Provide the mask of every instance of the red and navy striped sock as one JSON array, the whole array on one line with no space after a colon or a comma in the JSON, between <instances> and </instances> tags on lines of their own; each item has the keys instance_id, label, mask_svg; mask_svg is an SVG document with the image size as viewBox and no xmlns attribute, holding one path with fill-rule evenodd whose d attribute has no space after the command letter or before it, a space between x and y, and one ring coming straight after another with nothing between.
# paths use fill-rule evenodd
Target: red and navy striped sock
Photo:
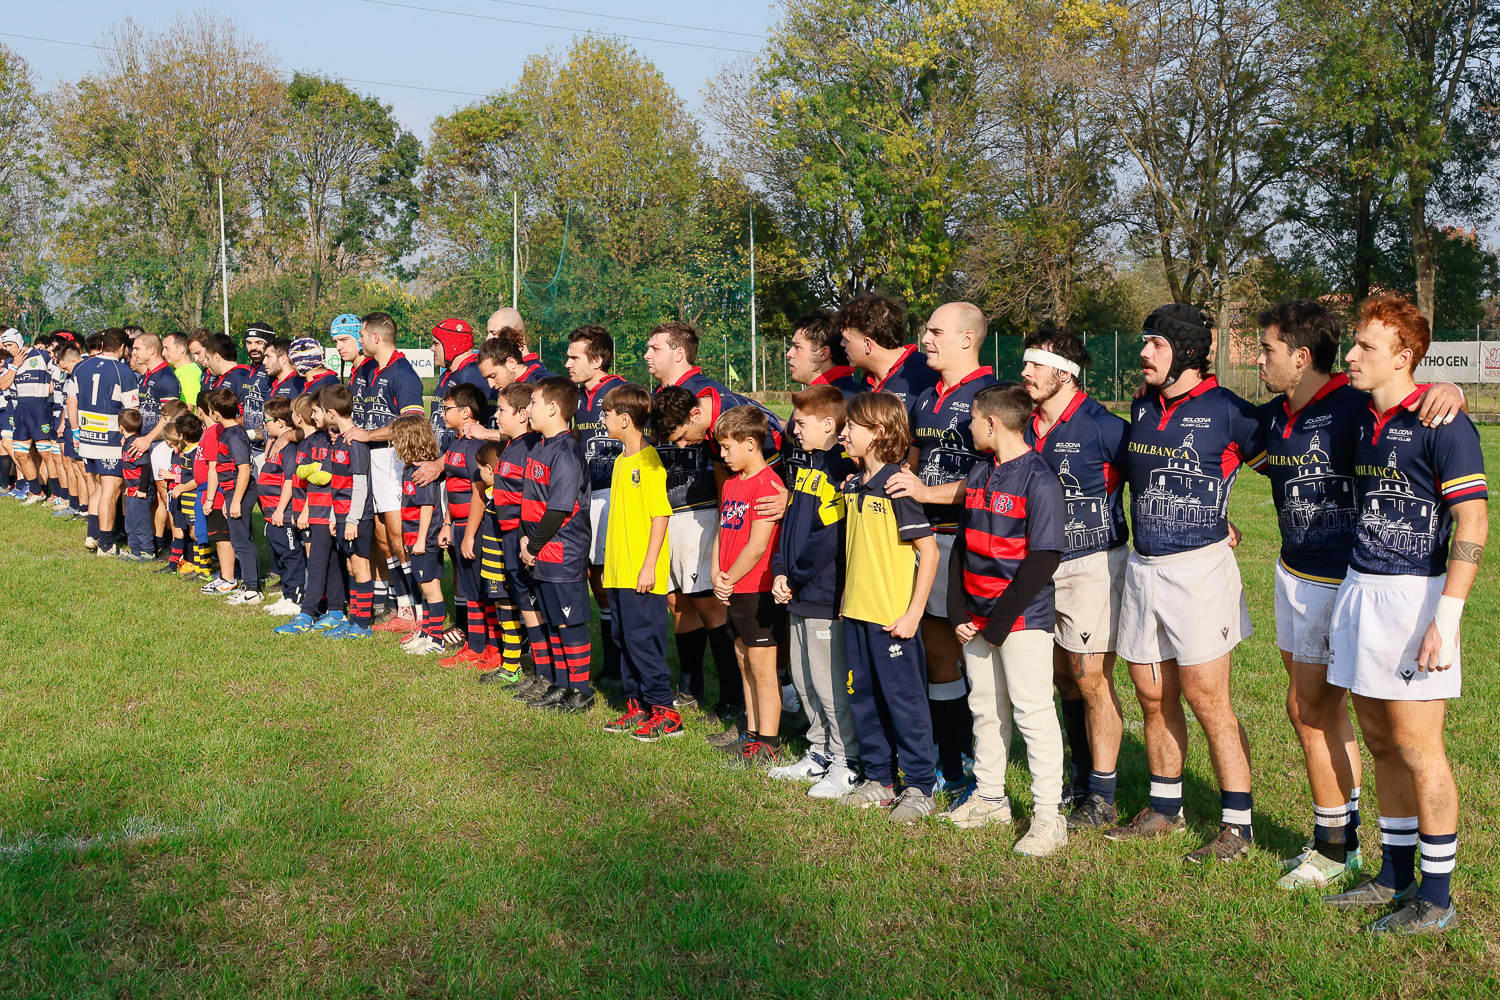
<instances>
[{"instance_id":1,"label":"red and navy striped sock","mask_svg":"<svg viewBox=\"0 0 1500 1000\"><path fill-rule=\"evenodd\" d=\"M535 671L538 676L554 684L560 684L559 677L553 666L553 658L549 644L547 631L541 624L524 626L530 641Z\"/></svg>"},{"instance_id":2,"label":"red and navy striped sock","mask_svg":"<svg viewBox=\"0 0 1500 1000\"><path fill-rule=\"evenodd\" d=\"M485 647L485 619L482 607L478 601L466 601L466 628L468 649L475 654L483 654Z\"/></svg>"},{"instance_id":3,"label":"red and navy striped sock","mask_svg":"<svg viewBox=\"0 0 1500 1000\"><path fill-rule=\"evenodd\" d=\"M185 544L185 539L179 538L173 538L171 545L171 553L169 559L171 565L175 566L180 565L183 557L183 552Z\"/></svg>"},{"instance_id":4,"label":"red and navy striped sock","mask_svg":"<svg viewBox=\"0 0 1500 1000\"><path fill-rule=\"evenodd\" d=\"M585 695L591 694L590 672L591 668L591 640L587 625L563 625L555 629L557 647L561 652L563 662L566 666L569 687ZM558 658L555 650L554 659Z\"/></svg>"},{"instance_id":5,"label":"red and navy striped sock","mask_svg":"<svg viewBox=\"0 0 1500 1000\"><path fill-rule=\"evenodd\" d=\"M349 590L349 618L353 624L366 628L370 628L373 611L373 602L374 580L362 582L351 582Z\"/></svg>"},{"instance_id":6,"label":"red and navy striped sock","mask_svg":"<svg viewBox=\"0 0 1500 1000\"><path fill-rule=\"evenodd\" d=\"M422 604L421 629L424 635L437 642L441 643L445 616L445 606L442 601Z\"/></svg>"},{"instance_id":7,"label":"red and navy striped sock","mask_svg":"<svg viewBox=\"0 0 1500 1000\"><path fill-rule=\"evenodd\" d=\"M495 605L490 601L481 602L485 625L486 645L486 653L493 648L498 656L500 652L500 644L498 624L498 618Z\"/></svg>"}]
</instances>

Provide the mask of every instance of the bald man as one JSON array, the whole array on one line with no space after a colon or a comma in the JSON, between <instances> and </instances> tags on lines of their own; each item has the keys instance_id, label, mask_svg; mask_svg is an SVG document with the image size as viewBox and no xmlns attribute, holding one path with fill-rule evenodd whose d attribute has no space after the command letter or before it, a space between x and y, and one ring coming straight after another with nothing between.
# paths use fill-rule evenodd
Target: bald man
<instances>
[{"instance_id":1,"label":"bald man","mask_svg":"<svg viewBox=\"0 0 1500 1000\"><path fill-rule=\"evenodd\" d=\"M976 393L998 383L991 369L979 362L987 326L984 313L971 303L957 302L940 306L928 320L920 341L928 366L938 377L937 384L922 391L909 407L914 441L907 469L891 477L889 491L893 497L907 496L922 502L938 543L940 562L922 626L922 638L927 657L930 708L939 752L940 789L957 790L965 784L962 757L972 749L972 716L967 702L968 688L961 669L958 639L947 617L948 568L969 470L981 459L970 432L971 406Z\"/></svg>"}]
</instances>

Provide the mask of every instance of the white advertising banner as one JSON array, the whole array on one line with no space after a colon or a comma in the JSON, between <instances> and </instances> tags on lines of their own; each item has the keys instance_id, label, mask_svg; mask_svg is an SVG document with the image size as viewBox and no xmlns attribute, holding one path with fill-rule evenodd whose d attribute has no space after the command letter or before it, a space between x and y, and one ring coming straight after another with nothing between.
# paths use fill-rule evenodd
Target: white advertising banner
<instances>
[{"instance_id":1,"label":"white advertising banner","mask_svg":"<svg viewBox=\"0 0 1500 1000\"><path fill-rule=\"evenodd\" d=\"M433 351L425 349L414 349L401 352L413 366L421 378L432 378L436 376ZM337 350L328 347L325 351L325 364L330 370L340 373L341 377L347 378L348 372Z\"/></svg>"},{"instance_id":2,"label":"white advertising banner","mask_svg":"<svg viewBox=\"0 0 1500 1000\"><path fill-rule=\"evenodd\" d=\"M1484 357L1500 347L1500 343L1492 344L1469 341L1465 342L1432 342L1423 360L1413 373L1418 383L1438 382L1475 383L1485 380L1500 380L1500 357L1493 360L1495 367L1489 379L1483 379Z\"/></svg>"}]
</instances>

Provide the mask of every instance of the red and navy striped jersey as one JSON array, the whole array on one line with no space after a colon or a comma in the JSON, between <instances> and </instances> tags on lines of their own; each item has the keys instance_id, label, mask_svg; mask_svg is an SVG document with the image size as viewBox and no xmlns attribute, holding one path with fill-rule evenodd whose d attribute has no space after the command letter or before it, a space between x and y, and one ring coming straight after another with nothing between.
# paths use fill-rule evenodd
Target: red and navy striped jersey
<instances>
[{"instance_id":1,"label":"red and navy striped jersey","mask_svg":"<svg viewBox=\"0 0 1500 1000\"><path fill-rule=\"evenodd\" d=\"M416 484L413 478L417 470L415 466L405 465L402 472L401 489L401 509L403 544L409 548L417 542L421 511L424 506L433 508L426 537L426 550L430 553L438 552L438 539L443 523L441 489L437 482L420 485Z\"/></svg>"},{"instance_id":2,"label":"red and navy striped jersey","mask_svg":"<svg viewBox=\"0 0 1500 1000\"><path fill-rule=\"evenodd\" d=\"M232 366L221 375L208 374L208 389L230 388L235 394L240 404L241 413L245 412L252 376L252 372L248 365L238 364Z\"/></svg>"},{"instance_id":3,"label":"red and navy striped jersey","mask_svg":"<svg viewBox=\"0 0 1500 1000\"><path fill-rule=\"evenodd\" d=\"M361 522L373 517L373 503L371 491L368 486L370 471L369 447L366 443L353 440L339 434L332 439L327 468L332 477L329 487L332 492L333 511L337 527L342 527L350 521ZM353 507L353 483L356 476L365 476L367 481L363 505L359 510Z\"/></svg>"},{"instance_id":4,"label":"red and navy striped jersey","mask_svg":"<svg viewBox=\"0 0 1500 1000\"><path fill-rule=\"evenodd\" d=\"M367 401L374 372L378 369L378 364L373 358L361 356L355 363L348 380L352 403L352 416L355 426L365 427Z\"/></svg>"},{"instance_id":5,"label":"red and navy striped jersey","mask_svg":"<svg viewBox=\"0 0 1500 1000\"><path fill-rule=\"evenodd\" d=\"M310 381L304 380L300 393L314 393L328 386L340 384L340 378L338 374L329 369ZM357 405L359 397L354 397Z\"/></svg>"},{"instance_id":6,"label":"red and navy striped jersey","mask_svg":"<svg viewBox=\"0 0 1500 1000\"><path fill-rule=\"evenodd\" d=\"M359 425L368 431L385 427L405 413L422 413L424 398L423 384L415 369L400 351L394 351L384 367L375 368L370 372L364 395L363 422Z\"/></svg>"},{"instance_id":7,"label":"red and navy striped jersey","mask_svg":"<svg viewBox=\"0 0 1500 1000\"><path fill-rule=\"evenodd\" d=\"M625 384L619 375L605 374L592 391L579 385L579 403L573 419L573 431L578 438L588 467L592 491L608 491L611 486L614 461L623 449L623 443L610 437L605 429L603 413L603 398L615 386Z\"/></svg>"},{"instance_id":8,"label":"red and navy striped jersey","mask_svg":"<svg viewBox=\"0 0 1500 1000\"><path fill-rule=\"evenodd\" d=\"M256 432L263 428L265 402L270 396L272 380L263 365L254 365L247 380L245 394L242 398L242 409L247 432Z\"/></svg>"},{"instance_id":9,"label":"red and navy striped jersey","mask_svg":"<svg viewBox=\"0 0 1500 1000\"><path fill-rule=\"evenodd\" d=\"M973 466L968 476L960 527L964 544L962 575L966 608L975 627L986 628L997 604L1029 552L1037 551L1064 552L1062 487L1054 470L1033 450L1003 464L994 458ZM1051 632L1055 625L1054 585L1050 578L1008 630L1040 629Z\"/></svg>"},{"instance_id":10,"label":"red and navy striped jersey","mask_svg":"<svg viewBox=\"0 0 1500 1000\"><path fill-rule=\"evenodd\" d=\"M480 372L477 363L477 352L470 351L455 359L440 375L435 387L430 409L430 422L440 448L445 452L456 436L456 432L446 427L444 416L444 397L448 389L459 384L470 384L478 389L491 411L498 395ZM488 424L491 415L489 411L475 416L481 424Z\"/></svg>"},{"instance_id":11,"label":"red and navy striped jersey","mask_svg":"<svg viewBox=\"0 0 1500 1000\"><path fill-rule=\"evenodd\" d=\"M887 392L900 398L904 407L910 412L921 394L939 383L939 374L931 369L925 354L921 353L916 345L908 345L896 362L883 379L876 379L872 373L865 372L863 378L868 391Z\"/></svg>"},{"instance_id":12,"label":"red and navy striped jersey","mask_svg":"<svg viewBox=\"0 0 1500 1000\"><path fill-rule=\"evenodd\" d=\"M304 379L293 371L285 376L280 380L271 383L268 399L277 398L283 398L292 399L304 392Z\"/></svg>"},{"instance_id":13,"label":"red and navy striped jersey","mask_svg":"<svg viewBox=\"0 0 1500 1000\"><path fill-rule=\"evenodd\" d=\"M305 508L311 525L327 525L331 522L333 507L332 485L316 485L300 478L294 484L294 505L300 514ZM325 471L331 471L331 439L326 431L318 430L307 436L298 446L297 462L299 466L316 463ZM297 499L299 484L303 493L300 504Z\"/></svg>"},{"instance_id":14,"label":"red and navy striped jersey","mask_svg":"<svg viewBox=\"0 0 1500 1000\"><path fill-rule=\"evenodd\" d=\"M235 491L239 466L252 466L250 441L242 425L223 425L216 442L213 460L217 471L218 489L209 509L217 510L226 508ZM246 491L246 497L253 496L253 487Z\"/></svg>"},{"instance_id":15,"label":"red and navy striped jersey","mask_svg":"<svg viewBox=\"0 0 1500 1000\"><path fill-rule=\"evenodd\" d=\"M939 486L963 481L981 457L974 445L970 427L973 399L980 391L998 383L990 368L976 368L949 387L940 381L920 394L913 403L908 404L914 441L918 456L914 472L925 486ZM923 506L936 533L951 533L956 531L962 504L927 504Z\"/></svg>"},{"instance_id":16,"label":"red and navy striped jersey","mask_svg":"<svg viewBox=\"0 0 1500 1000\"><path fill-rule=\"evenodd\" d=\"M129 450L139 435L128 435L122 442L122 456L121 467L124 495L128 497L146 497L151 495L150 486L152 482L150 463L149 450L133 460L129 455Z\"/></svg>"},{"instance_id":17,"label":"red and navy striped jersey","mask_svg":"<svg viewBox=\"0 0 1500 1000\"><path fill-rule=\"evenodd\" d=\"M589 506L591 489L580 445L571 432L562 432L537 442L528 454L522 491L521 520L523 530L530 537L548 509L562 511L567 519L536 556L537 560L532 572L535 579L547 582L565 582L583 579L591 560Z\"/></svg>"},{"instance_id":18,"label":"red and navy striped jersey","mask_svg":"<svg viewBox=\"0 0 1500 1000\"><path fill-rule=\"evenodd\" d=\"M1123 492L1129 424L1084 392L1078 391L1045 437L1038 434L1039 416L1035 415L1024 430L1025 440L1053 469L1061 482L1065 507L1064 523L1065 561L1127 544L1128 534Z\"/></svg>"},{"instance_id":19,"label":"red and navy striped jersey","mask_svg":"<svg viewBox=\"0 0 1500 1000\"><path fill-rule=\"evenodd\" d=\"M522 496L527 462L530 451L543 439L539 432L530 432L508 442L500 457L492 499L497 514L499 526L502 531L518 530L520 526Z\"/></svg>"},{"instance_id":20,"label":"red and navy striped jersey","mask_svg":"<svg viewBox=\"0 0 1500 1000\"><path fill-rule=\"evenodd\" d=\"M1335 374L1303 407L1293 413L1284 394L1263 405L1260 411L1265 427L1266 467L1281 534L1280 560L1287 572L1318 583L1338 584L1346 575L1358 515L1354 496L1354 455L1362 420L1370 405L1370 396L1349 386L1346 374Z\"/></svg>"},{"instance_id":21,"label":"red and navy striped jersey","mask_svg":"<svg viewBox=\"0 0 1500 1000\"><path fill-rule=\"evenodd\" d=\"M266 453L256 480L256 488L263 513L269 515L279 503L283 485L291 478L295 478L295 460L297 448L296 442L288 442L278 450L273 449L274 442L270 442L266 449Z\"/></svg>"},{"instance_id":22,"label":"red and navy striped jersey","mask_svg":"<svg viewBox=\"0 0 1500 1000\"><path fill-rule=\"evenodd\" d=\"M1132 403L1127 469L1132 501L1132 524L1137 552L1146 556L1174 554L1206 546L1228 538L1227 506L1234 479L1242 463L1259 471L1265 469L1264 434L1255 406L1222 387L1212 375L1188 391L1167 402L1155 391Z\"/></svg>"},{"instance_id":23,"label":"red and navy striped jersey","mask_svg":"<svg viewBox=\"0 0 1500 1000\"><path fill-rule=\"evenodd\" d=\"M1384 413L1376 412L1372 401L1361 418L1355 452L1355 498L1359 514L1349 566L1363 574L1433 576L1445 574L1453 524L1451 509L1455 504L1488 498L1484 462L1477 430L1466 414L1458 414L1452 423L1425 428L1417 414L1406 409L1426 390L1423 386Z\"/></svg>"},{"instance_id":24,"label":"red and navy striped jersey","mask_svg":"<svg viewBox=\"0 0 1500 1000\"><path fill-rule=\"evenodd\" d=\"M848 365L841 365L832 367L816 376L808 386L831 385L839 389L847 401L852 397L868 390L868 383L857 375L854 368Z\"/></svg>"},{"instance_id":25,"label":"red and navy striped jersey","mask_svg":"<svg viewBox=\"0 0 1500 1000\"><path fill-rule=\"evenodd\" d=\"M717 510L719 505L718 488L714 470L715 450L709 441L684 446L658 440L653 442L667 474L666 490L673 511L708 509ZM687 389L696 397L707 400L710 408L710 427L715 426L723 407L723 394L731 391L721 383L705 375L697 366L691 368L674 384Z\"/></svg>"},{"instance_id":26,"label":"red and navy striped jersey","mask_svg":"<svg viewBox=\"0 0 1500 1000\"><path fill-rule=\"evenodd\" d=\"M142 433L146 434L152 431L160 421L162 401L166 399L181 399L181 389L179 380L168 364L164 360L160 365L141 376L137 404L142 420Z\"/></svg>"},{"instance_id":27,"label":"red and navy striped jersey","mask_svg":"<svg viewBox=\"0 0 1500 1000\"><path fill-rule=\"evenodd\" d=\"M470 514L473 485L479 478L479 467L475 456L485 442L472 438L457 437L453 439L443 457L444 467L444 483L450 520L456 528L466 522Z\"/></svg>"},{"instance_id":28,"label":"red and navy striped jersey","mask_svg":"<svg viewBox=\"0 0 1500 1000\"><path fill-rule=\"evenodd\" d=\"M77 448L79 457L85 459L119 459L121 455L121 433L119 427L119 414L124 409L136 407L138 402L138 378L124 361L102 356L84 358L74 367L68 387L69 394L76 397L79 417Z\"/></svg>"}]
</instances>

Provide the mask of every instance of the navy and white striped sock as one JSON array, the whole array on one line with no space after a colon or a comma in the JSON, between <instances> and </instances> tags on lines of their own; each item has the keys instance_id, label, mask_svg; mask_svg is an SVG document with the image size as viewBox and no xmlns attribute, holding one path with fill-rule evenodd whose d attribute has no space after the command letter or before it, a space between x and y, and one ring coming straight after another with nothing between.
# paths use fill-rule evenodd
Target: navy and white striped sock
<instances>
[{"instance_id":1,"label":"navy and white striped sock","mask_svg":"<svg viewBox=\"0 0 1500 1000\"><path fill-rule=\"evenodd\" d=\"M1415 860L1418 843L1418 820L1417 816L1403 817L1389 817L1381 815L1379 819L1382 847L1382 867L1374 882L1399 892L1405 890L1415 878Z\"/></svg>"},{"instance_id":2,"label":"navy and white striped sock","mask_svg":"<svg viewBox=\"0 0 1500 1000\"><path fill-rule=\"evenodd\" d=\"M1430 834L1423 832L1420 836L1422 878L1417 898L1446 910L1451 905L1450 882L1456 859L1456 834Z\"/></svg>"},{"instance_id":3,"label":"navy and white striped sock","mask_svg":"<svg viewBox=\"0 0 1500 1000\"><path fill-rule=\"evenodd\" d=\"M1345 840L1348 808L1345 804L1330 809L1314 805L1314 849L1330 860L1343 862L1346 858L1346 844Z\"/></svg>"},{"instance_id":4,"label":"navy and white striped sock","mask_svg":"<svg viewBox=\"0 0 1500 1000\"><path fill-rule=\"evenodd\" d=\"M1181 775L1174 777L1165 777L1152 774L1150 780L1149 802L1153 810L1165 816L1174 817L1182 813L1182 792L1183 780Z\"/></svg>"},{"instance_id":5,"label":"navy and white striped sock","mask_svg":"<svg viewBox=\"0 0 1500 1000\"><path fill-rule=\"evenodd\" d=\"M1099 795L1107 802L1114 804L1117 782L1117 771L1103 772L1096 770L1090 770L1088 777L1088 789L1091 794Z\"/></svg>"},{"instance_id":6,"label":"navy and white striped sock","mask_svg":"<svg viewBox=\"0 0 1500 1000\"><path fill-rule=\"evenodd\" d=\"M1348 806L1348 819L1345 838L1346 850L1352 852L1359 849L1360 844L1359 830L1360 822L1359 802L1361 791L1360 786L1354 786L1351 791Z\"/></svg>"},{"instance_id":7,"label":"navy and white striped sock","mask_svg":"<svg viewBox=\"0 0 1500 1000\"><path fill-rule=\"evenodd\" d=\"M1252 814L1253 806L1253 797L1250 791L1240 792L1221 790L1221 823L1232 827L1246 840L1253 840Z\"/></svg>"}]
</instances>

